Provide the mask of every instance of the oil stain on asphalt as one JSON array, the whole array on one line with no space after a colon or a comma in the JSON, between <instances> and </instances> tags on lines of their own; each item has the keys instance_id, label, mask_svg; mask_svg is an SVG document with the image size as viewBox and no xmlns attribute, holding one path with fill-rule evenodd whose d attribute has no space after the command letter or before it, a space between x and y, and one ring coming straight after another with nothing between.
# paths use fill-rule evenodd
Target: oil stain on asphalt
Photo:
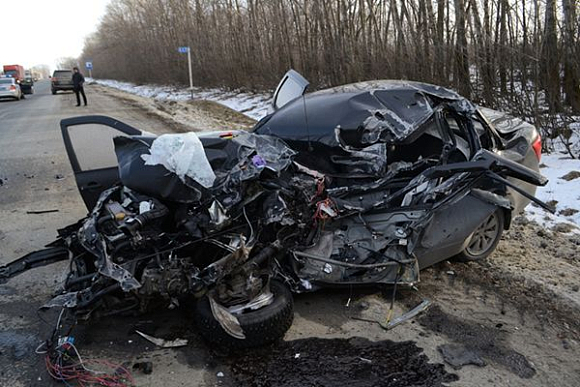
<instances>
[{"instance_id":1,"label":"oil stain on asphalt","mask_svg":"<svg viewBox=\"0 0 580 387\"><path fill-rule=\"evenodd\" d=\"M389 340L374 342L364 338L334 339L310 338L284 342L268 347L227 356L222 360L230 369L222 379L221 385L228 386L266 387L273 386L287 387L310 386L337 386L347 384L352 387L361 386L382 386L387 385L392 387L413 386L441 386L446 383L458 380L457 375L448 373L442 364L431 364L428 358L414 342L394 342ZM219 379L223 373L218 373Z\"/></svg>"},{"instance_id":2,"label":"oil stain on asphalt","mask_svg":"<svg viewBox=\"0 0 580 387\"><path fill-rule=\"evenodd\" d=\"M467 321L445 313L439 306L435 305L418 319L419 323L428 329L448 337L452 342L460 344L464 347L464 351L467 351L477 358L482 358L495 363L501 366L522 378L532 378L536 373L536 371L531 363L527 360L525 356L509 347L507 343L508 333L502 330L500 326L491 327Z\"/></svg>"}]
</instances>

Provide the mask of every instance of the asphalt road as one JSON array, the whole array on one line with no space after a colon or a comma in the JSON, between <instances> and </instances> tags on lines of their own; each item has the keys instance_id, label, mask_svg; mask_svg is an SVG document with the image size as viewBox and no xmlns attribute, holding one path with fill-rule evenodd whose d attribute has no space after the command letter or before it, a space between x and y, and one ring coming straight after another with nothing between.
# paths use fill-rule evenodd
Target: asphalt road
<instances>
[{"instance_id":1,"label":"asphalt road","mask_svg":"<svg viewBox=\"0 0 580 387\"><path fill-rule=\"evenodd\" d=\"M74 178L67 159L59 129L59 123L62 118L79 114L78 108L74 108L74 93L51 95L49 81L40 81L35 86L35 93L20 101L0 100L0 177L3 183L0 187L0 216L11 221L0 226L0 261L7 261L14 258L14 254L24 253L40 247L54 238L54 227L62 227L62 223L84 215L84 210L75 189ZM38 211L58 209L55 213L25 216L27 211Z\"/></svg>"},{"instance_id":2,"label":"asphalt road","mask_svg":"<svg viewBox=\"0 0 580 387\"><path fill-rule=\"evenodd\" d=\"M56 96L51 94L49 81L41 81L35 84L35 93L20 101L0 100L0 220L0 264L4 264L27 253L41 248L55 239L57 230L86 216L87 210L79 194L63 143L59 124L62 119L82 115L108 115L141 129L158 134L167 131L167 124L149 116L140 109L103 94L101 88L89 85L85 87L89 106L77 107L74 92L58 92ZM61 280L65 262L27 272L0 286L0 358L4 355L8 357L0 362L0 386L43 386L50 385L40 356L30 353L32 342L40 343L46 336L48 327L39 320L36 311L51 295ZM25 337L26 359L13 358L9 353L15 341L22 342L18 337ZM126 331L122 329L124 342L126 342ZM50 211L42 214L30 214L39 211Z\"/></svg>"}]
</instances>

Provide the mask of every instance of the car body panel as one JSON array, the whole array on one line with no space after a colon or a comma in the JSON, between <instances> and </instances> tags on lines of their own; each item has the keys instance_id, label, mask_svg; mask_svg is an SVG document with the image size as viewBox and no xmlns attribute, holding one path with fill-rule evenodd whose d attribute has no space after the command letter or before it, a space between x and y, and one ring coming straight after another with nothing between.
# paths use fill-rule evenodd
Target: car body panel
<instances>
[{"instance_id":1,"label":"car body panel","mask_svg":"<svg viewBox=\"0 0 580 387\"><path fill-rule=\"evenodd\" d=\"M75 151L71 136L71 129L88 125L98 125L105 126L119 132L118 135L130 135L134 136L142 134L141 131L112 118L103 116L82 116L62 120L60 124L65 148L70 161L71 165L79 191L89 211L94 207L101 192L112 186L119 181L118 167L100 168L82 168L79 159L86 156ZM87 138L91 139L93 135L91 131L86 131ZM111 150L114 145L111 140L110 144ZM87 151L100 151L94 148Z\"/></svg>"},{"instance_id":2,"label":"car body panel","mask_svg":"<svg viewBox=\"0 0 580 387\"><path fill-rule=\"evenodd\" d=\"M488 108L480 107L479 110L488 122L498 133L505 145L506 150L497 152L501 155L522 164L531 169L539 172L539 161L531 145L539 136L537 129L532 125L518 118L514 117L509 114ZM509 194L514 205L514 213L517 214L522 212L530 200L510 188ZM536 186L516 179L509 179L516 185L532 195L535 195L537 188Z\"/></svg>"}]
</instances>

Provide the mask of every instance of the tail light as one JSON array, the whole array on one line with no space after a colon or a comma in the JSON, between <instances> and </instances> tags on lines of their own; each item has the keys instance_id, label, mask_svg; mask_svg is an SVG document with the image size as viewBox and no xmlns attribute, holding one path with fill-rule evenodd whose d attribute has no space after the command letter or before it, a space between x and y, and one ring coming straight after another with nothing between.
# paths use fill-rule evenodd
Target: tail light
<instances>
[{"instance_id":1,"label":"tail light","mask_svg":"<svg viewBox=\"0 0 580 387\"><path fill-rule=\"evenodd\" d=\"M542 160L541 159L541 153L542 147L541 136L538 134L532 145L532 147L537 157L538 161Z\"/></svg>"},{"instance_id":2,"label":"tail light","mask_svg":"<svg viewBox=\"0 0 580 387\"><path fill-rule=\"evenodd\" d=\"M16 89L15 85L11 85L10 87L10 91L16 91Z\"/></svg>"}]
</instances>

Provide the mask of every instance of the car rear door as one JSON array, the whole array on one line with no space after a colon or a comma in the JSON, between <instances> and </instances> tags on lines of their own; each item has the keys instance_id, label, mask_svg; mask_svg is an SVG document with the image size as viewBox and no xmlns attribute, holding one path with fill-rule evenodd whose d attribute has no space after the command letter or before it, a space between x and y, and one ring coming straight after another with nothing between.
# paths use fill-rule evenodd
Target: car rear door
<instances>
[{"instance_id":1,"label":"car rear door","mask_svg":"<svg viewBox=\"0 0 580 387\"><path fill-rule=\"evenodd\" d=\"M65 147L75 178L79 191L89 211L94 207L101 192L119 181L118 165L114 149L113 138L117 136L125 136L142 135L141 131L113 118L104 116L82 116L62 120L60 124Z\"/></svg>"}]
</instances>

